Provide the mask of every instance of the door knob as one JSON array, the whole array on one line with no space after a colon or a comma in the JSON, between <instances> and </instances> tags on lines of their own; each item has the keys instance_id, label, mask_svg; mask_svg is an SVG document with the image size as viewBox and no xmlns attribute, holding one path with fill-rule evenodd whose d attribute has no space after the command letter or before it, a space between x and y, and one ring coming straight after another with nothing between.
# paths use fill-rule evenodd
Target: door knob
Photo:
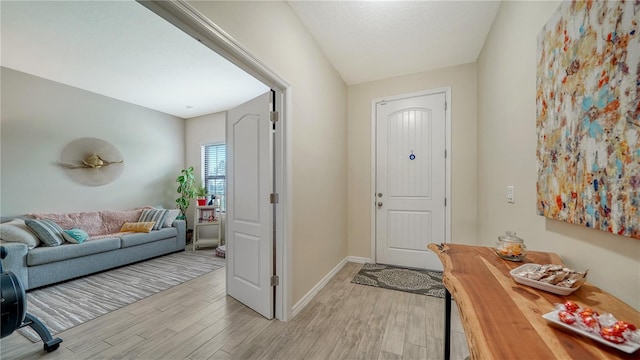
<instances>
[{"instance_id":1,"label":"door knob","mask_svg":"<svg viewBox=\"0 0 640 360\"><path fill-rule=\"evenodd\" d=\"M383 195L382 193L378 193L377 196L381 198Z\"/></svg>"},{"instance_id":2,"label":"door knob","mask_svg":"<svg viewBox=\"0 0 640 360\"><path fill-rule=\"evenodd\" d=\"M381 202L379 202L377 203L378 207L380 207L384 204Z\"/></svg>"}]
</instances>

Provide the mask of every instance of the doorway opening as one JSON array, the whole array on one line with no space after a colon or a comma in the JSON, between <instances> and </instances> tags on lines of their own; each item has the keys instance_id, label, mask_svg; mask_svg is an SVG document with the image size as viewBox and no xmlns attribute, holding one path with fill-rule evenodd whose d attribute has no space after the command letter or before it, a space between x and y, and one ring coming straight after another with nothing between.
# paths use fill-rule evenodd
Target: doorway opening
<instances>
[{"instance_id":1,"label":"doorway opening","mask_svg":"<svg viewBox=\"0 0 640 360\"><path fill-rule=\"evenodd\" d=\"M288 188L292 178L291 169L291 149L289 141L291 134L291 129L288 123L290 111L289 107L291 94L290 85L284 80L260 62L237 42L216 25L183 1L138 1L144 6L251 75L272 89L274 97L272 105L278 115L273 136L274 155L272 160L274 164L273 177L275 187L273 191L277 200L274 212L273 229L274 233L275 273L274 284L278 284L275 288L275 318L286 322L291 316L291 303L290 257L292 224L290 224L291 194ZM231 205L227 204L228 212Z\"/></svg>"}]
</instances>

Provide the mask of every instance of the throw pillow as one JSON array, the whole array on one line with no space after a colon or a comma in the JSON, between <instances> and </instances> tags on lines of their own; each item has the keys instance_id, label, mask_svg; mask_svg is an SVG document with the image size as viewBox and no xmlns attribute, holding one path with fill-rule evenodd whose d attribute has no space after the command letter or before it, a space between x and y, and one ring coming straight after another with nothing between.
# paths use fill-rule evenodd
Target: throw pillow
<instances>
[{"instance_id":1,"label":"throw pillow","mask_svg":"<svg viewBox=\"0 0 640 360\"><path fill-rule=\"evenodd\" d=\"M20 219L15 219L11 221L6 223L0 224L0 239L7 242L16 242L23 243L27 245L29 249L33 249L40 244L40 240L37 237L26 225L24 220Z\"/></svg>"},{"instance_id":2,"label":"throw pillow","mask_svg":"<svg viewBox=\"0 0 640 360\"><path fill-rule=\"evenodd\" d=\"M75 229L65 230L63 232L63 236L66 241L70 243L76 244L80 244L84 242L88 237L88 233L81 229L73 228Z\"/></svg>"},{"instance_id":3,"label":"throw pillow","mask_svg":"<svg viewBox=\"0 0 640 360\"><path fill-rule=\"evenodd\" d=\"M147 233L151 231L155 224L156 223L152 221L150 222L142 222L130 223L128 222L124 224L120 230L120 232L126 232L130 231L137 232L143 232Z\"/></svg>"},{"instance_id":4,"label":"throw pillow","mask_svg":"<svg viewBox=\"0 0 640 360\"><path fill-rule=\"evenodd\" d=\"M158 230L162 228L167 211L168 210L162 209L143 209L138 222L156 222L152 230Z\"/></svg>"},{"instance_id":5,"label":"throw pillow","mask_svg":"<svg viewBox=\"0 0 640 360\"><path fill-rule=\"evenodd\" d=\"M40 220L26 219L25 223L37 236L46 246L58 246L65 242L63 235L64 230L57 224L54 221L45 219L46 220Z\"/></svg>"},{"instance_id":6,"label":"throw pillow","mask_svg":"<svg viewBox=\"0 0 640 360\"><path fill-rule=\"evenodd\" d=\"M180 210L176 209L169 209L171 210L167 210L163 226L164 228L172 227L173 222L175 221L177 217L180 213Z\"/></svg>"}]
</instances>

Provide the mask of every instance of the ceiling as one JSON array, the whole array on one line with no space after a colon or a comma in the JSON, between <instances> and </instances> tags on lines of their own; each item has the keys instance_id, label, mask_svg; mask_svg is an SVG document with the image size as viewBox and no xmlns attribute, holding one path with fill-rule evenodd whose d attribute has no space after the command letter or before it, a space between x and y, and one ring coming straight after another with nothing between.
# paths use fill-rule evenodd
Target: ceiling
<instances>
[{"instance_id":1,"label":"ceiling","mask_svg":"<svg viewBox=\"0 0 640 360\"><path fill-rule=\"evenodd\" d=\"M1 65L13 69L184 118L189 118L230 109L267 91L266 86L139 4L132 1L11 1L1 0ZM347 84L355 84L476 61L499 6L498 1L287 1Z\"/></svg>"},{"instance_id":2,"label":"ceiling","mask_svg":"<svg viewBox=\"0 0 640 360\"><path fill-rule=\"evenodd\" d=\"M1 0L1 65L13 69L184 118L189 118L230 109L270 89L260 82L149 10L133 1L9 1Z\"/></svg>"},{"instance_id":3,"label":"ceiling","mask_svg":"<svg viewBox=\"0 0 640 360\"><path fill-rule=\"evenodd\" d=\"M500 1L422 1L288 1L290 6L318 43L329 60L340 74L345 82L350 85L462 64L475 62L480 52L500 5Z\"/></svg>"}]
</instances>

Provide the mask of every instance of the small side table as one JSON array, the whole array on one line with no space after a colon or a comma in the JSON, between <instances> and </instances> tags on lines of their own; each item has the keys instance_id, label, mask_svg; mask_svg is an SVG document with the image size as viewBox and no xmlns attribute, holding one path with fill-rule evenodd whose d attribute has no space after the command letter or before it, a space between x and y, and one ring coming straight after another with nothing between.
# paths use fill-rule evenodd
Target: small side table
<instances>
[{"instance_id":1,"label":"small side table","mask_svg":"<svg viewBox=\"0 0 640 360\"><path fill-rule=\"evenodd\" d=\"M217 246L221 245L221 232L222 228L220 215L218 211L219 207L218 205L207 205L205 206L196 206L194 218L194 231L192 243L193 249L194 251L200 246L204 245ZM218 226L217 237L201 237L200 232L203 227Z\"/></svg>"}]
</instances>

